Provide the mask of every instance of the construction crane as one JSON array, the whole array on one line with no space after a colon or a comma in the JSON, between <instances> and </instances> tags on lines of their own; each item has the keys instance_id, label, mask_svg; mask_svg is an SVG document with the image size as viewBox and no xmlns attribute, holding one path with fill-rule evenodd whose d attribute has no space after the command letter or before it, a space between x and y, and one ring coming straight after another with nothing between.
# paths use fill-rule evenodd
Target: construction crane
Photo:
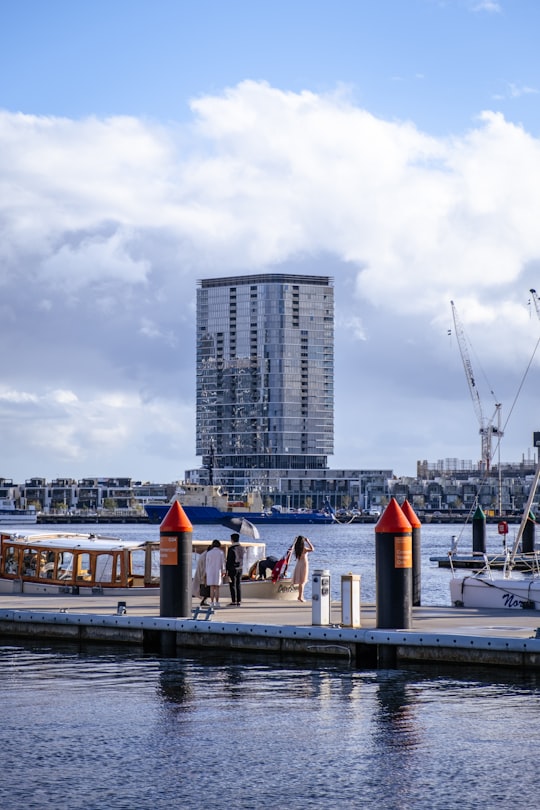
<instances>
[{"instance_id":1,"label":"construction crane","mask_svg":"<svg viewBox=\"0 0 540 810\"><path fill-rule=\"evenodd\" d=\"M493 448L493 438L497 437L498 442L503 436L500 421L501 404L496 402L494 414L489 421L484 415L480 395L476 382L468 352L467 341L464 330L453 301L451 302L454 326L467 381L471 395L475 412L479 423L479 431L481 439L481 464L484 472L490 472Z\"/></svg>"},{"instance_id":2,"label":"construction crane","mask_svg":"<svg viewBox=\"0 0 540 810\"><path fill-rule=\"evenodd\" d=\"M540 304L537 293L535 289L530 289L531 296L535 307L538 318L540 319Z\"/></svg>"}]
</instances>

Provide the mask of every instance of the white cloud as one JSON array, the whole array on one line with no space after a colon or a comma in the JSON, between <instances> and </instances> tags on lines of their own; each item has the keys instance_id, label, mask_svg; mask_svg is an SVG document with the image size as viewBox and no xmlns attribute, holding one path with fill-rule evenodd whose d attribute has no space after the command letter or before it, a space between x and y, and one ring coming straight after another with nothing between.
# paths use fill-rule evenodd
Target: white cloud
<instances>
[{"instance_id":1,"label":"white cloud","mask_svg":"<svg viewBox=\"0 0 540 810\"><path fill-rule=\"evenodd\" d=\"M72 391L64 390L56 390L51 393L50 398L52 401L61 405L74 405L79 401L77 396Z\"/></svg>"},{"instance_id":2,"label":"white cloud","mask_svg":"<svg viewBox=\"0 0 540 810\"><path fill-rule=\"evenodd\" d=\"M31 394L26 392L22 392L13 390L7 390L1 391L0 389L0 401L3 401L7 403L33 403L37 401L37 398L35 394Z\"/></svg>"},{"instance_id":3,"label":"white cloud","mask_svg":"<svg viewBox=\"0 0 540 810\"><path fill-rule=\"evenodd\" d=\"M514 98L518 98L524 95L538 94L538 89L527 86L521 86L511 83L509 85L509 92L510 96Z\"/></svg>"},{"instance_id":4,"label":"white cloud","mask_svg":"<svg viewBox=\"0 0 540 810\"><path fill-rule=\"evenodd\" d=\"M63 244L51 255L42 262L41 269L48 282L56 287L71 288L88 287L95 282L115 280L132 284L145 281L151 264L146 260L135 260L129 254L129 245L132 237L130 229L121 229L108 236L95 234L85 238L77 245Z\"/></svg>"},{"instance_id":5,"label":"white cloud","mask_svg":"<svg viewBox=\"0 0 540 810\"><path fill-rule=\"evenodd\" d=\"M485 11L491 13L502 13L502 8L500 3L493 0L480 0L480 2L474 2L472 7L473 11L480 12Z\"/></svg>"},{"instance_id":6,"label":"white cloud","mask_svg":"<svg viewBox=\"0 0 540 810\"><path fill-rule=\"evenodd\" d=\"M428 136L410 123L381 120L355 105L341 87L334 95L288 92L248 80L219 94L192 101L193 122L181 129L128 118L70 120L0 113L0 335L11 344L0 390L0 430L9 437L3 457L7 475L27 477L34 459L63 475L62 466L107 474L115 457L129 474L167 479L196 463L193 437L195 284L198 277L286 269L335 275L339 366L359 369L346 383L353 408L340 400L336 447L353 447L344 437L358 418L358 391L367 414L369 391L374 398L391 383L384 376L389 366L409 393L410 419L400 409L399 397L388 397L386 419L411 423L424 398L457 398L456 387L465 389L456 349L446 342L453 298L482 358L506 381L509 397L530 356L538 331L527 307L529 287L539 287L540 251L536 214L540 207L540 141L491 110L483 113L470 131L448 139ZM400 448L373 441L371 464L402 468ZM367 464L370 456L363 444L359 458L331 460L336 465ZM525 418L514 446L523 446L534 427ZM458 444L458 426L448 426L447 443ZM426 444L439 431L425 426ZM428 446L416 449L419 457L430 457ZM452 410L436 406L439 418Z\"/></svg>"}]
</instances>

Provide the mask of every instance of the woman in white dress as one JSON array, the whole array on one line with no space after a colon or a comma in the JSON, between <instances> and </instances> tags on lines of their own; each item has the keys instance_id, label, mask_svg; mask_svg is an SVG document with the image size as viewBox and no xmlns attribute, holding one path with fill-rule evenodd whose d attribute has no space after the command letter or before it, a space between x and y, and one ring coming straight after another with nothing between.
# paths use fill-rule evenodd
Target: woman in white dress
<instances>
[{"instance_id":1,"label":"woman in white dress","mask_svg":"<svg viewBox=\"0 0 540 810\"><path fill-rule=\"evenodd\" d=\"M302 602L306 601L303 596L305 584L307 583L309 574L309 563L308 554L314 551L314 547L308 538L300 535L296 539L293 547L295 556L297 560L293 576L293 584L298 584L298 600Z\"/></svg>"},{"instance_id":2,"label":"woman in white dress","mask_svg":"<svg viewBox=\"0 0 540 810\"><path fill-rule=\"evenodd\" d=\"M192 596L201 598L200 606L206 606L209 595L209 590L207 590L206 575L206 557L208 549L200 554L198 559L194 576L192 582Z\"/></svg>"},{"instance_id":3,"label":"woman in white dress","mask_svg":"<svg viewBox=\"0 0 540 810\"><path fill-rule=\"evenodd\" d=\"M212 606L219 607L219 588L223 581L223 577L225 573L225 554L221 548L221 544L219 540L215 539L212 544L206 555L206 583L210 588L210 597Z\"/></svg>"}]
</instances>

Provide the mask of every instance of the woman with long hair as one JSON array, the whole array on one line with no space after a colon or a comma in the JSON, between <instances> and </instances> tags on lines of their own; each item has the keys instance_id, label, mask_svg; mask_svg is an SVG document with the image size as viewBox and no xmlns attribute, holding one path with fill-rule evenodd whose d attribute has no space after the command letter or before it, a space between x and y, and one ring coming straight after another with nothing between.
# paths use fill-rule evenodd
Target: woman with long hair
<instances>
[{"instance_id":1,"label":"woman with long hair","mask_svg":"<svg viewBox=\"0 0 540 810\"><path fill-rule=\"evenodd\" d=\"M297 560L293 576L293 584L298 584L298 600L302 602L306 601L303 596L305 584L307 583L309 574L309 566L308 553L314 551L314 547L308 538L300 535L296 537L293 548L296 559Z\"/></svg>"}]
</instances>

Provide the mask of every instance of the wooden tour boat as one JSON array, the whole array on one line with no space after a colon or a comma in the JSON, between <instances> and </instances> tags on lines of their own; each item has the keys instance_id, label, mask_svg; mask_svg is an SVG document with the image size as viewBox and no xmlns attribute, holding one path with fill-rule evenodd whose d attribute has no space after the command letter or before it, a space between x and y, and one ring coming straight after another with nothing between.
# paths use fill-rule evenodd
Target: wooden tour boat
<instances>
[{"instance_id":1,"label":"wooden tour boat","mask_svg":"<svg viewBox=\"0 0 540 810\"><path fill-rule=\"evenodd\" d=\"M20 530L0 532L0 593L65 594L97 595L111 592L119 596L136 593L148 595L159 595L160 561L160 540L152 541L124 540L120 538L92 533L48 532L22 532ZM265 543L241 541L245 548L243 584L243 598L290 600L297 597L298 587L292 584L290 577L283 577L274 582L270 579L258 580L254 578L258 562L266 557ZM212 540L192 540L194 571L198 555L211 546ZM229 594L228 582L221 585L220 594L225 599ZM225 539L221 544L225 554L231 541Z\"/></svg>"}]
</instances>

